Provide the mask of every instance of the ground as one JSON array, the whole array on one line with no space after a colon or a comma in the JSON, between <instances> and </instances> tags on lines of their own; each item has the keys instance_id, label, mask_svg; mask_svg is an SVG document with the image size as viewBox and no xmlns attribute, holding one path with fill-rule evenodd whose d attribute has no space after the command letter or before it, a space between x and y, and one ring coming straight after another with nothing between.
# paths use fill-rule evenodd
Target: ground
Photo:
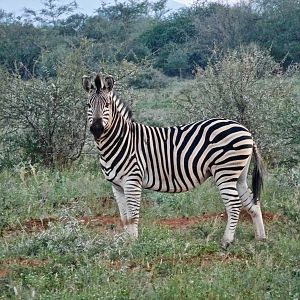
<instances>
[{"instance_id":1,"label":"ground","mask_svg":"<svg viewBox=\"0 0 300 300\"><path fill-rule=\"evenodd\" d=\"M226 251L222 250L219 243L226 225L226 215L217 190L211 180L192 192L180 194L167 194L147 192L143 194L139 240L130 242L124 238L115 201L112 197L111 188L97 171L81 167L66 171L54 171L38 169L24 178L13 172L2 174L0 191L4 200L2 204L0 250L0 299L242 299L298 299L300 295L299 189L292 187L286 176L270 177L266 182L261 202L268 238L265 242L255 241L253 226L248 216L243 213L238 226L235 243Z\"/></svg>"}]
</instances>

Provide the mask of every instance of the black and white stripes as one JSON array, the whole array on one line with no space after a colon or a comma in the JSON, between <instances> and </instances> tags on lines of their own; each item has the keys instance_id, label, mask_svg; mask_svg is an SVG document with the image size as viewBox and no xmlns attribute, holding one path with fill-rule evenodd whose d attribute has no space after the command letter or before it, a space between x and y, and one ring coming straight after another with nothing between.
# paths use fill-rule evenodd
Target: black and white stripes
<instances>
[{"instance_id":1,"label":"black and white stripes","mask_svg":"<svg viewBox=\"0 0 300 300\"><path fill-rule=\"evenodd\" d=\"M235 231L241 209L246 209L252 217L255 225L257 238L261 239L265 238L263 222L258 199L262 181L261 160L251 135L245 127L233 121L224 119L211 119L186 125L164 128L152 127L137 123L131 120L131 111L112 89L113 85L113 78L97 75L94 83L87 77L83 77L83 86L89 92L88 103L88 116L92 132L101 155L100 161L105 178L112 182L114 194L118 203L122 221L128 233L135 238L138 234L137 227L139 216L140 200L142 188L171 193L188 191L204 182L209 176L213 177L220 191L228 216L228 223L221 243L225 247L233 241ZM253 151L258 167L256 169L255 178L254 197L247 185L247 174Z\"/></svg>"}]
</instances>

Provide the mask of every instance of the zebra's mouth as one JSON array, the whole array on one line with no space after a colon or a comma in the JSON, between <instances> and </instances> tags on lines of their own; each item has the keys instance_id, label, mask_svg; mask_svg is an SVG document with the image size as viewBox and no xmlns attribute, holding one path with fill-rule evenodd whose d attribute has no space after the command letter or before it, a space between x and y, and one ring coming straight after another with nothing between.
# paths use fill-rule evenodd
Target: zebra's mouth
<instances>
[{"instance_id":1,"label":"zebra's mouth","mask_svg":"<svg viewBox=\"0 0 300 300\"><path fill-rule=\"evenodd\" d=\"M92 132L93 135L95 140L99 140L101 136L101 133L99 132Z\"/></svg>"},{"instance_id":2,"label":"zebra's mouth","mask_svg":"<svg viewBox=\"0 0 300 300\"><path fill-rule=\"evenodd\" d=\"M90 130L93 135L95 139L95 140L100 138L103 132L103 129L95 129L91 127Z\"/></svg>"}]
</instances>

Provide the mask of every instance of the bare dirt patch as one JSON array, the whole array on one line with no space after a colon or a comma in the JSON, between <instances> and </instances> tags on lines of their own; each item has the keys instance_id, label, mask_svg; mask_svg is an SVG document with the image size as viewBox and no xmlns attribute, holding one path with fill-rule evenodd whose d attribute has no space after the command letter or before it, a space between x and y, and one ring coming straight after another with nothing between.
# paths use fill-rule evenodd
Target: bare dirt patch
<instances>
[{"instance_id":1,"label":"bare dirt patch","mask_svg":"<svg viewBox=\"0 0 300 300\"><path fill-rule=\"evenodd\" d=\"M161 219L155 222L155 224L163 225L172 229L179 229L194 226L201 223L214 221L223 222L227 222L227 216L226 212L222 213L216 213L204 214L200 216L184 217L175 217L171 218ZM77 218L80 224L85 225L89 227L93 227L105 229L120 229L122 226L121 221L119 216L85 216ZM36 232L45 230L49 228L50 223L64 222L53 217L46 218L36 219L31 219L25 222L18 226L14 227L9 227L5 232L9 234L18 231L23 230L27 232ZM282 216L268 212L264 212L263 215L264 222L267 223L279 220L285 220ZM250 215L243 211L240 215L240 222L252 222Z\"/></svg>"},{"instance_id":2,"label":"bare dirt patch","mask_svg":"<svg viewBox=\"0 0 300 300\"><path fill-rule=\"evenodd\" d=\"M113 229L114 228L118 226L121 226L121 222L119 217L115 216L95 216L91 217L85 216L78 219L78 220L81 224L86 225L92 227L104 227Z\"/></svg>"},{"instance_id":3,"label":"bare dirt patch","mask_svg":"<svg viewBox=\"0 0 300 300\"><path fill-rule=\"evenodd\" d=\"M50 223L66 222L64 220L60 220L54 217L47 217L49 218L33 219L28 220L17 226L12 226L3 231L7 234L15 233L19 231L32 232L37 232L49 229ZM82 217L78 217L77 219L80 224L85 225L89 227L102 227L106 229L113 229L122 225L119 217L115 216L84 216Z\"/></svg>"},{"instance_id":4,"label":"bare dirt patch","mask_svg":"<svg viewBox=\"0 0 300 300\"><path fill-rule=\"evenodd\" d=\"M0 266L3 265L3 266L16 265L30 267L37 267L45 265L47 262L47 260L31 259L26 258L22 257L18 257L18 258L0 260Z\"/></svg>"},{"instance_id":5,"label":"bare dirt patch","mask_svg":"<svg viewBox=\"0 0 300 300\"><path fill-rule=\"evenodd\" d=\"M19 258L8 259L4 259L0 260L0 278L2 278L6 277L12 273L12 270L8 267L13 266L20 266L33 268L43 266L46 264L47 264L47 260L31 259L26 258L22 257L17 257Z\"/></svg>"},{"instance_id":6,"label":"bare dirt patch","mask_svg":"<svg viewBox=\"0 0 300 300\"><path fill-rule=\"evenodd\" d=\"M91 216L83 216L77 217L78 222L83 225L103 230L108 230L121 229L122 225L120 219L117 209L116 201L111 197L100 197L97 201L103 210L99 215ZM184 228L196 225L200 223L213 221L224 222L227 220L227 216L226 212L215 213L205 214L200 216L184 217L177 217L162 219L155 221L155 224L166 226L172 229ZM63 223L69 221L64 219L60 219L56 217L48 217L44 218L36 218L30 219L20 224L13 225L4 230L4 234L10 234L21 231L30 232L37 232L47 230L51 223ZM284 219L279 215L266 212L262 214L265 222L270 222ZM250 216L245 212L241 212L240 221L251 221ZM142 201L142 205L144 208L153 205L150 200L143 198ZM113 214L112 216L104 215L109 211ZM73 203L69 203L70 207L72 207Z\"/></svg>"},{"instance_id":7,"label":"bare dirt patch","mask_svg":"<svg viewBox=\"0 0 300 300\"><path fill-rule=\"evenodd\" d=\"M31 219L27 221L25 221L22 225L23 228L21 229L24 229L29 232L41 231L49 228L49 224L57 222L57 219L53 217L46 217L48 218L35 219Z\"/></svg>"},{"instance_id":8,"label":"bare dirt patch","mask_svg":"<svg viewBox=\"0 0 300 300\"><path fill-rule=\"evenodd\" d=\"M160 220L156 222L158 224L169 227L171 229L177 229L189 227L206 222L214 221L215 220L220 222L224 222L227 221L228 217L226 212L222 212L224 213L218 213L204 214L201 216L183 217L169 218ZM277 214L275 214L268 212L264 212L263 215L264 222L272 222L278 220L283 220L283 217ZM242 211L240 215L240 219L239 220L243 222L252 222L250 215L246 212Z\"/></svg>"},{"instance_id":9,"label":"bare dirt patch","mask_svg":"<svg viewBox=\"0 0 300 300\"><path fill-rule=\"evenodd\" d=\"M233 262L239 262L243 261L247 264L247 259L244 258L237 255L229 254L225 254L216 253L212 254L199 255L184 257L185 256L179 257L173 257L175 258L165 257L157 258L145 263L146 262L130 261L122 262L119 260L106 261L106 265L109 267L116 270L124 268L130 270L143 269L150 272L156 268L162 265L169 265L174 266L180 264L190 265L202 267L206 267L214 263L229 264Z\"/></svg>"},{"instance_id":10,"label":"bare dirt patch","mask_svg":"<svg viewBox=\"0 0 300 300\"><path fill-rule=\"evenodd\" d=\"M7 276L11 273L11 271L7 269L1 269L0 272L0 278L3 278Z\"/></svg>"},{"instance_id":11,"label":"bare dirt patch","mask_svg":"<svg viewBox=\"0 0 300 300\"><path fill-rule=\"evenodd\" d=\"M32 219L28 220L24 222L21 224L15 226L11 226L4 230L5 231L3 232L8 234L23 230L27 232L33 232L42 231L48 229L51 222L53 223L58 221L56 218L52 217L46 217L48 218Z\"/></svg>"},{"instance_id":12,"label":"bare dirt patch","mask_svg":"<svg viewBox=\"0 0 300 300\"><path fill-rule=\"evenodd\" d=\"M102 208L108 209L111 208L115 207L115 202L113 198L109 197L101 197L103 198L99 198L99 200L98 200Z\"/></svg>"},{"instance_id":13,"label":"bare dirt patch","mask_svg":"<svg viewBox=\"0 0 300 300\"><path fill-rule=\"evenodd\" d=\"M236 255L229 254L223 255L212 254L208 254L208 255L203 256L201 260L199 260L200 265L203 267L205 267L217 262L223 264L228 264L234 262L239 262L243 261L247 262L248 261L244 258ZM196 262L197 264L197 260L196 258Z\"/></svg>"}]
</instances>

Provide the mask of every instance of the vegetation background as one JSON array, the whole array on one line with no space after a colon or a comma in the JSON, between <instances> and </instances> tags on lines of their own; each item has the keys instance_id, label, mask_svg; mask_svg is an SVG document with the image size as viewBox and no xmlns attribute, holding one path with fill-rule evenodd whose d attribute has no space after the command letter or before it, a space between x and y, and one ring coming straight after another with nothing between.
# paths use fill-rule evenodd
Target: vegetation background
<instances>
[{"instance_id":1,"label":"vegetation background","mask_svg":"<svg viewBox=\"0 0 300 300\"><path fill-rule=\"evenodd\" d=\"M94 16L79 14L75 1L63 6L57 0L45 0L41 11L26 9L20 17L0 9L0 299L296 299L300 298L300 204L299 193L300 79L299 75L300 53L300 2L296 0L264 0L242 1L234 5L197 0L191 7L169 13L164 0L154 1L143 0L117 1L112 4L101 3ZM209 181L195 191L174 195L144 192L140 239L132 244L124 241L110 187L101 174L97 155L87 128L85 98L81 85L82 74L105 72L114 76L118 93L132 106L135 120L154 126L168 126L211 117L224 117L237 120L249 128L258 144L269 170L262 199L268 236L267 243L254 242L252 225L243 217L238 227L236 243L226 253L219 248L218 243L225 225L224 209L213 183Z\"/></svg>"}]
</instances>

